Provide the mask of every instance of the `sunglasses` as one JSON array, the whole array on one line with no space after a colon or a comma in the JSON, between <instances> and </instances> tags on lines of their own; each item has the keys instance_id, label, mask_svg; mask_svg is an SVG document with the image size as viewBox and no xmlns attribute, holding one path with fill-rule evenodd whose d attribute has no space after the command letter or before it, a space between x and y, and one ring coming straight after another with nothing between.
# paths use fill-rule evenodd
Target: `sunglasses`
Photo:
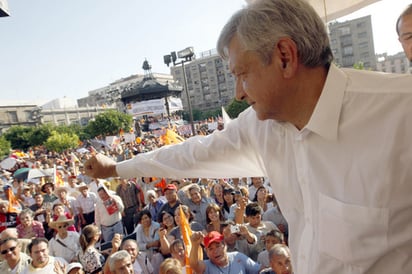
<instances>
[{"instance_id":1,"label":"sunglasses","mask_svg":"<svg viewBox=\"0 0 412 274\"><path fill-rule=\"evenodd\" d=\"M2 251L1 250L1 254L4 255L8 253L9 251L12 252L17 248L17 246L13 246L13 247L8 248L10 249L6 249Z\"/></svg>"},{"instance_id":2,"label":"sunglasses","mask_svg":"<svg viewBox=\"0 0 412 274\"><path fill-rule=\"evenodd\" d=\"M64 228L68 227L68 224L64 224L66 225L58 226L58 229Z\"/></svg>"}]
</instances>

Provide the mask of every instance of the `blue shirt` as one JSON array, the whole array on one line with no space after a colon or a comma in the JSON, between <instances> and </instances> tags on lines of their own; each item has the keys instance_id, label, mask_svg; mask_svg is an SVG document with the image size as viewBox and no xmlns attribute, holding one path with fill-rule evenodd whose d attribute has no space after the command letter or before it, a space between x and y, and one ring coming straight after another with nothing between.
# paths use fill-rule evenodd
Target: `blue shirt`
<instances>
[{"instance_id":1,"label":"blue shirt","mask_svg":"<svg viewBox=\"0 0 412 274\"><path fill-rule=\"evenodd\" d=\"M260 268L260 264L257 263L248 257L244 254L239 252L227 252L229 263L226 267L219 267L214 264L209 261L211 260L205 260L206 268L204 273L217 274L217 273L224 274L250 274L259 273Z\"/></svg>"}]
</instances>

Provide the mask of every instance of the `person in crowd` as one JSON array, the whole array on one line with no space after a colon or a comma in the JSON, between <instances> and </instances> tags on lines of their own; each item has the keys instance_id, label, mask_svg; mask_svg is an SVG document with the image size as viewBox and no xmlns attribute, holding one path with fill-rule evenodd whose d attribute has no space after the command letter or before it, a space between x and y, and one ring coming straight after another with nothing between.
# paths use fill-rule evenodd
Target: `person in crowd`
<instances>
[{"instance_id":1,"label":"person in crowd","mask_svg":"<svg viewBox=\"0 0 412 274\"><path fill-rule=\"evenodd\" d=\"M202 232L194 232L191 237L192 247L190 253L190 266L195 272L200 274L205 273L243 273L258 274L261 268L259 264L248 257L244 254L239 252L227 252L227 248L225 244L223 235L215 231L213 231L204 236ZM206 253L209 259L207 260L199 260L198 255L200 244L203 241Z\"/></svg>"},{"instance_id":2,"label":"person in crowd","mask_svg":"<svg viewBox=\"0 0 412 274\"><path fill-rule=\"evenodd\" d=\"M100 227L102 232L104 241L110 241L115 233L123 234L122 215L124 208L123 202L119 196L113 194L109 194L108 190L104 187L100 187L98 190L98 194L100 199L97 199L95 210L95 222L98 227Z\"/></svg>"},{"instance_id":3,"label":"person in crowd","mask_svg":"<svg viewBox=\"0 0 412 274\"><path fill-rule=\"evenodd\" d=\"M51 182L46 182L41 186L41 190L44 194L43 193L43 198L44 202L48 203L52 203L59 198L54 194L55 187L53 183Z\"/></svg>"},{"instance_id":4,"label":"person in crowd","mask_svg":"<svg viewBox=\"0 0 412 274\"><path fill-rule=\"evenodd\" d=\"M69 219L65 216L61 216L56 220L51 222L49 226L57 231L56 235L49 242L49 250L51 255L56 257L60 257L64 258L68 262L74 262L78 260L77 255L80 249L79 240L80 235L76 232L72 231L67 231L68 227L74 224L74 219Z\"/></svg>"},{"instance_id":5,"label":"person in crowd","mask_svg":"<svg viewBox=\"0 0 412 274\"><path fill-rule=\"evenodd\" d=\"M228 252L231 252L235 251L240 252L244 254L249 257L251 256L252 252L252 247L257 244L257 237L247 229L247 227L243 225L236 224L232 221L228 220L223 225L223 231L222 235L224 236L224 241Z\"/></svg>"},{"instance_id":6,"label":"person in crowd","mask_svg":"<svg viewBox=\"0 0 412 274\"><path fill-rule=\"evenodd\" d=\"M281 244L275 244L275 245L271 247L268 253L269 254L270 262L270 269L262 271L261 273L264 274L293 274L293 268L291 260L291 254L289 249L287 245Z\"/></svg>"},{"instance_id":7,"label":"person in crowd","mask_svg":"<svg viewBox=\"0 0 412 274\"><path fill-rule=\"evenodd\" d=\"M265 268L271 267L270 266L269 253L268 253L272 246L276 244L285 244L284 236L283 233L277 230L274 230L270 231L265 235L263 239L265 246L265 250L261 251L258 255L257 261Z\"/></svg>"},{"instance_id":8,"label":"person in crowd","mask_svg":"<svg viewBox=\"0 0 412 274\"><path fill-rule=\"evenodd\" d=\"M268 177L283 213L289 224L289 244L292 251L295 273L394 273L411 272L412 236L409 229L412 225L412 203L410 189L412 158L405 155L412 155L412 129L406 121L412 120L410 108L412 101L412 76L403 74L395 75L335 66L325 24L310 4L303 0L257 0L236 12L222 30L218 40L218 52L228 63L236 84L236 98L252 105L223 129L208 136L191 138L180 144L137 155L133 159L117 163L98 153L84 164L89 175L96 177L120 176L125 177L150 176L163 176L176 178L209 176L213 178L263 176Z\"/></svg>"},{"instance_id":9,"label":"person in crowd","mask_svg":"<svg viewBox=\"0 0 412 274\"><path fill-rule=\"evenodd\" d=\"M246 223L247 230L256 235L257 239L257 244L253 246L252 251L250 255L253 260L257 260L257 257L260 252L264 250L265 246L262 240L267 233L273 230L279 230L273 222L262 221L262 209L255 201L245 206L245 214L248 221L247 225Z\"/></svg>"},{"instance_id":10,"label":"person in crowd","mask_svg":"<svg viewBox=\"0 0 412 274\"><path fill-rule=\"evenodd\" d=\"M45 231L42 223L37 221L33 219L33 211L28 208L23 210L19 213L19 217L20 223L16 228L18 233L18 237L20 238L33 239L31 238L44 237L45 235Z\"/></svg>"},{"instance_id":11,"label":"person in crowd","mask_svg":"<svg viewBox=\"0 0 412 274\"><path fill-rule=\"evenodd\" d=\"M125 250L120 250L111 255L108 259L110 272L114 274L132 274L134 273L132 261L130 254Z\"/></svg>"},{"instance_id":12,"label":"person in crowd","mask_svg":"<svg viewBox=\"0 0 412 274\"><path fill-rule=\"evenodd\" d=\"M263 186L258 187L256 191L255 195L252 201L255 202L257 202L262 209L263 213L265 212L272 207L273 207L273 204L269 199L271 196L265 186L261 185Z\"/></svg>"},{"instance_id":13,"label":"person in crowd","mask_svg":"<svg viewBox=\"0 0 412 274\"><path fill-rule=\"evenodd\" d=\"M19 223L18 214L15 212L10 212L9 209L9 202L4 200L0 200L0 232L1 232L8 228L15 228Z\"/></svg>"},{"instance_id":14,"label":"person in crowd","mask_svg":"<svg viewBox=\"0 0 412 274\"><path fill-rule=\"evenodd\" d=\"M101 236L101 232L97 226L92 224L87 226L83 228L79 239L79 243L81 248L78 254L78 259L80 263L81 263L86 274L99 274L103 273L103 268L105 260L104 256L97 250L95 246L99 241Z\"/></svg>"},{"instance_id":15,"label":"person in crowd","mask_svg":"<svg viewBox=\"0 0 412 274\"><path fill-rule=\"evenodd\" d=\"M226 220L229 218L230 212L230 208L235 202L235 196L234 198L235 193L235 189L231 187L229 188L224 188L223 191L224 205L223 203L222 211L224 220Z\"/></svg>"},{"instance_id":16,"label":"person in crowd","mask_svg":"<svg viewBox=\"0 0 412 274\"><path fill-rule=\"evenodd\" d=\"M68 219L73 219L72 215L69 213L65 211L65 207L63 204L57 203L52 206L53 215L50 215L52 214L48 212L47 214L47 218L46 219L50 228L50 223L53 221L55 221L62 216L67 218ZM73 223L72 225L68 226L66 230L71 231L76 232L77 231ZM53 231L57 232L56 230Z\"/></svg>"},{"instance_id":17,"label":"person in crowd","mask_svg":"<svg viewBox=\"0 0 412 274\"><path fill-rule=\"evenodd\" d=\"M289 233L288 224L279 207L276 200L276 198L273 194L273 206L265 212L264 212L262 216L262 220L265 221L273 222L283 234L285 238L285 242L287 245L288 241L288 235Z\"/></svg>"},{"instance_id":18,"label":"person in crowd","mask_svg":"<svg viewBox=\"0 0 412 274\"><path fill-rule=\"evenodd\" d=\"M176 259L172 258L168 258L162 262L160 266L159 274L179 274L186 273L182 268L179 263L181 263Z\"/></svg>"},{"instance_id":19,"label":"person in crowd","mask_svg":"<svg viewBox=\"0 0 412 274\"><path fill-rule=\"evenodd\" d=\"M175 239L175 240L171 242L170 247L170 251L171 257L179 261L181 267L184 269L186 268L186 259L185 254L186 248L184 243L183 240L179 239Z\"/></svg>"},{"instance_id":20,"label":"person in crowd","mask_svg":"<svg viewBox=\"0 0 412 274\"><path fill-rule=\"evenodd\" d=\"M71 197L77 198L77 197L80 193L78 187L78 181L77 176L73 175L69 175L67 179L67 185L66 187L67 191L67 195L69 195Z\"/></svg>"},{"instance_id":21,"label":"person in crowd","mask_svg":"<svg viewBox=\"0 0 412 274\"><path fill-rule=\"evenodd\" d=\"M409 4L402 13L401 13L396 22L396 29L398 36L398 40L399 40L408 59L412 62L412 4Z\"/></svg>"},{"instance_id":22,"label":"person in crowd","mask_svg":"<svg viewBox=\"0 0 412 274\"><path fill-rule=\"evenodd\" d=\"M124 179L120 179L120 183L116 189L116 194L122 199L124 206L124 214L122 218L123 225L126 229L127 233L128 234L132 233L135 227L135 220L136 222L138 212L142 210L142 201L140 201L140 191L134 182L130 180Z\"/></svg>"},{"instance_id":23,"label":"person in crowd","mask_svg":"<svg viewBox=\"0 0 412 274\"><path fill-rule=\"evenodd\" d=\"M80 263L76 262L75 262L68 264L65 274L85 274L84 269L83 271L83 267Z\"/></svg>"},{"instance_id":24,"label":"person in crowd","mask_svg":"<svg viewBox=\"0 0 412 274\"><path fill-rule=\"evenodd\" d=\"M123 241L120 247L121 250L125 250L130 254L133 265L134 273L151 274L155 273L154 272L153 266L152 266L150 261L148 258L147 254L143 252L140 252L138 245L136 241L132 239L128 239L124 241Z\"/></svg>"},{"instance_id":25,"label":"person in crowd","mask_svg":"<svg viewBox=\"0 0 412 274\"><path fill-rule=\"evenodd\" d=\"M216 204L212 203L207 206L206 211L206 224L207 222L206 230L207 232L216 231L220 232L221 234L223 231L223 222L225 221L220 207Z\"/></svg>"},{"instance_id":26,"label":"person in crowd","mask_svg":"<svg viewBox=\"0 0 412 274\"><path fill-rule=\"evenodd\" d=\"M148 190L146 193L147 200L148 202L144 209L149 210L154 220L158 220L160 212L162 212L160 210L162 206L165 202L162 200L158 198L157 193L153 190Z\"/></svg>"},{"instance_id":27,"label":"person in crowd","mask_svg":"<svg viewBox=\"0 0 412 274\"><path fill-rule=\"evenodd\" d=\"M34 221L35 220L42 223L45 232L45 236L48 240L49 239L53 236L53 230L49 229L48 224L46 220L47 216L47 213L46 208L47 204L44 203L43 195L39 192L34 194L34 198L35 202L32 206L28 207L33 211L34 216L33 217Z\"/></svg>"},{"instance_id":28,"label":"person in crowd","mask_svg":"<svg viewBox=\"0 0 412 274\"><path fill-rule=\"evenodd\" d=\"M159 231L160 242L161 244L160 249L163 255L170 255L170 244L176 239L182 239L181 227L180 208L181 207L184 215L188 222L192 231L204 231L204 227L194 220L193 215L189 207L185 205L182 205L176 209L174 213L174 221L176 225L175 227L171 229L170 233L168 233L164 230Z\"/></svg>"},{"instance_id":29,"label":"person in crowd","mask_svg":"<svg viewBox=\"0 0 412 274\"><path fill-rule=\"evenodd\" d=\"M173 215L175 210L181 203L182 202L178 199L177 192L177 187L173 184L169 184L165 187L164 192L165 196L167 201L160 209L161 214L163 211L167 212L171 215Z\"/></svg>"},{"instance_id":30,"label":"person in crowd","mask_svg":"<svg viewBox=\"0 0 412 274\"><path fill-rule=\"evenodd\" d=\"M249 190L249 195L248 197L250 201L254 200L257 191L260 187L264 186L264 178L262 177L252 177L250 178L251 184L249 185L248 192Z\"/></svg>"},{"instance_id":31,"label":"person in crowd","mask_svg":"<svg viewBox=\"0 0 412 274\"><path fill-rule=\"evenodd\" d=\"M34 197L32 196L31 189L29 185L25 185L24 184L23 189L21 196L21 200L25 208L29 207L35 203Z\"/></svg>"},{"instance_id":32,"label":"person in crowd","mask_svg":"<svg viewBox=\"0 0 412 274\"><path fill-rule=\"evenodd\" d=\"M53 205L58 204L63 204L65 212L68 213L75 219L77 215L77 203L75 198L71 196L68 195L68 188L63 186L59 187L57 187L54 192L58 199L56 199L53 203Z\"/></svg>"},{"instance_id":33,"label":"person in crowd","mask_svg":"<svg viewBox=\"0 0 412 274\"><path fill-rule=\"evenodd\" d=\"M184 205L187 205L194 214L194 220L198 223L205 229L207 224L206 219L206 209L209 204L212 203L212 200L208 198L201 195L201 191L200 186L196 184L193 184L188 187L187 193L188 191L188 196L185 196L185 199L181 201Z\"/></svg>"},{"instance_id":34,"label":"person in crowd","mask_svg":"<svg viewBox=\"0 0 412 274\"><path fill-rule=\"evenodd\" d=\"M142 210L138 215L138 225L135 230L136 234L136 239L140 251L145 252L148 256L151 263L154 268L158 270L158 266L163 259L162 255L159 253L160 243L159 236L158 232L160 227L159 223L153 221L150 211L146 210Z\"/></svg>"},{"instance_id":35,"label":"person in crowd","mask_svg":"<svg viewBox=\"0 0 412 274\"><path fill-rule=\"evenodd\" d=\"M77 186L77 188L80 193L76 198L77 204L77 210L79 213L80 226L83 228L87 225L92 224L95 222L95 208L97 201L97 197L95 193L89 191L88 186L83 182Z\"/></svg>"},{"instance_id":36,"label":"person in crowd","mask_svg":"<svg viewBox=\"0 0 412 274\"><path fill-rule=\"evenodd\" d=\"M29 264L31 260L29 256L22 251L21 244L17 238L7 238L0 241L0 253L3 260L0 263L0 273L5 274L20 274Z\"/></svg>"},{"instance_id":37,"label":"person in crowd","mask_svg":"<svg viewBox=\"0 0 412 274\"><path fill-rule=\"evenodd\" d=\"M161 226L160 230L161 229L165 229L164 230L167 235L169 235L172 229L176 227L176 224L174 218L174 211L171 215L170 213L166 211L163 211L160 213L159 222Z\"/></svg>"},{"instance_id":38,"label":"person in crowd","mask_svg":"<svg viewBox=\"0 0 412 274\"><path fill-rule=\"evenodd\" d=\"M21 251L27 254L29 254L28 250L28 246L31 242L31 239L19 238L18 237L17 229L13 227L14 228L8 228L4 230L0 233L0 242L5 240L9 238L17 238L20 245Z\"/></svg>"},{"instance_id":39,"label":"person in crowd","mask_svg":"<svg viewBox=\"0 0 412 274\"><path fill-rule=\"evenodd\" d=\"M49 253L49 248L47 239L43 238L34 238L28 247L31 259L31 263L20 273L25 274L50 273L56 273L61 274L65 273L64 271L68 264L63 258L50 256Z\"/></svg>"},{"instance_id":40,"label":"person in crowd","mask_svg":"<svg viewBox=\"0 0 412 274\"><path fill-rule=\"evenodd\" d=\"M224 204L223 192L223 188L221 184L219 183L214 183L212 186L212 195L211 195L214 200L214 204L215 203L220 206L223 206Z\"/></svg>"}]
</instances>

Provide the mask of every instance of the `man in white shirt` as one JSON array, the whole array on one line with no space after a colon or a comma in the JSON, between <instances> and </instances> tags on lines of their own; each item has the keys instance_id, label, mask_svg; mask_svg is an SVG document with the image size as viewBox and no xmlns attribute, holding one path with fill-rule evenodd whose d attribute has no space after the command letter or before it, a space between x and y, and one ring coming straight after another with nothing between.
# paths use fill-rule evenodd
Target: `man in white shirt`
<instances>
[{"instance_id":1,"label":"man in white shirt","mask_svg":"<svg viewBox=\"0 0 412 274\"><path fill-rule=\"evenodd\" d=\"M123 225L121 221L124 208L123 202L119 196L113 194L109 194L108 190L104 187L100 187L98 190L98 194L100 199L97 200L95 211L95 222L97 226L101 228L102 234L104 241L110 241L116 233L120 234L124 234Z\"/></svg>"},{"instance_id":2,"label":"man in white shirt","mask_svg":"<svg viewBox=\"0 0 412 274\"><path fill-rule=\"evenodd\" d=\"M37 274L60 273L64 273L65 268L69 264L63 258L50 256L49 253L48 241L44 238L34 238L32 242L28 247L30 255L32 262L20 273L25 274Z\"/></svg>"},{"instance_id":3,"label":"man in white shirt","mask_svg":"<svg viewBox=\"0 0 412 274\"><path fill-rule=\"evenodd\" d=\"M94 193L89 191L88 186L83 182L77 186L77 188L80 193L76 198L79 215L79 220L82 228L89 224L91 224L95 222L95 207L97 200L97 195Z\"/></svg>"},{"instance_id":4,"label":"man in white shirt","mask_svg":"<svg viewBox=\"0 0 412 274\"><path fill-rule=\"evenodd\" d=\"M57 231L57 234L50 240L49 245L49 250L50 255L57 257L62 257L68 262L72 262L77 260L77 254L80 249L79 238L80 237L78 233L73 231L68 231L67 228L75 223L73 219L67 219L66 216L60 216L56 221L52 221L49 226Z\"/></svg>"},{"instance_id":5,"label":"man in white shirt","mask_svg":"<svg viewBox=\"0 0 412 274\"><path fill-rule=\"evenodd\" d=\"M268 177L281 209L289 225L289 244L295 273L350 273L412 273L412 168L412 76L339 68L332 64L333 58L324 23L305 0L258 0L236 13L223 29L218 42L218 52L227 60L236 82L236 98L252 105L222 130L205 137L193 137L180 144L137 155L133 159L116 163L98 154L84 164L90 176L97 177L121 176L126 177L153 176L173 178L192 177L220 178L225 177Z\"/></svg>"}]
</instances>

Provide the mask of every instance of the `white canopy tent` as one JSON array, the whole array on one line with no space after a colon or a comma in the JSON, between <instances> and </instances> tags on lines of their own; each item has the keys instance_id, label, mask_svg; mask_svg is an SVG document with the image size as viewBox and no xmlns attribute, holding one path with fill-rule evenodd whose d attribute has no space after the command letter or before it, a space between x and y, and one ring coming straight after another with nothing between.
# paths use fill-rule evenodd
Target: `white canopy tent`
<instances>
[{"instance_id":1,"label":"white canopy tent","mask_svg":"<svg viewBox=\"0 0 412 274\"><path fill-rule=\"evenodd\" d=\"M305 0L310 3L322 18L326 22L330 21L349 14L366 6L381 0ZM256 0L246 0L247 3L251 3Z\"/></svg>"}]
</instances>

